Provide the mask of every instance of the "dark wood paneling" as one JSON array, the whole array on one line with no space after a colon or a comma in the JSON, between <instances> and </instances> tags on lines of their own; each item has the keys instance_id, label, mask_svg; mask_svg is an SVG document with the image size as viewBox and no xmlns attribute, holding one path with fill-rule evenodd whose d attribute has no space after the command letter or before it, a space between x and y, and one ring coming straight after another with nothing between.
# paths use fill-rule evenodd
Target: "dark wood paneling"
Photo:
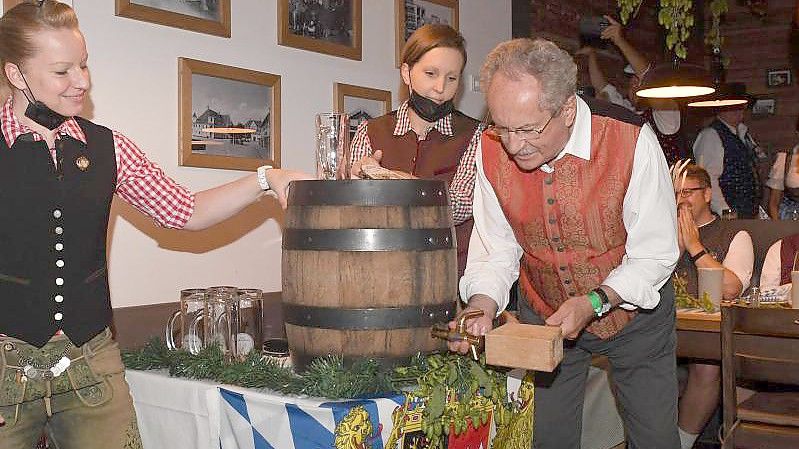
<instances>
[{"instance_id":1,"label":"dark wood paneling","mask_svg":"<svg viewBox=\"0 0 799 449\"><path fill-rule=\"evenodd\" d=\"M763 147L771 152L783 149L788 149L798 142L794 129L799 111L799 89L793 72L794 79L792 85L787 87L768 87L766 81L766 73L768 69L791 69L789 37L791 32L791 25L796 5L795 0L769 0L767 15L762 19L754 16L746 6L730 1L730 9L722 25L722 32L725 39L723 50L724 55L729 58L729 65L727 69L727 81L744 82L751 93L763 98L772 98L776 100L775 112L774 116L753 116L747 119L753 135Z\"/></svg>"}]
</instances>

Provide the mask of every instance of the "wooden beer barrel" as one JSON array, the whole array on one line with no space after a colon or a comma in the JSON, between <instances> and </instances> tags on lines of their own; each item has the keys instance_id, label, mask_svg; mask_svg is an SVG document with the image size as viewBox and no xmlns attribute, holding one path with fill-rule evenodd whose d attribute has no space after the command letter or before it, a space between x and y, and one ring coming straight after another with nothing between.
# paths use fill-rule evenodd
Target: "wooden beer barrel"
<instances>
[{"instance_id":1,"label":"wooden beer barrel","mask_svg":"<svg viewBox=\"0 0 799 449\"><path fill-rule=\"evenodd\" d=\"M457 293L457 259L452 218L445 182L435 180L371 180L319 181L294 181L289 194L283 238L282 275L283 310L287 337L294 367L302 371L313 358L330 354L342 354L347 364L362 358L373 358L385 365L407 362L410 356L419 352L427 353L444 348L442 341L431 338L430 328L434 323L450 321L454 316Z\"/></svg>"}]
</instances>

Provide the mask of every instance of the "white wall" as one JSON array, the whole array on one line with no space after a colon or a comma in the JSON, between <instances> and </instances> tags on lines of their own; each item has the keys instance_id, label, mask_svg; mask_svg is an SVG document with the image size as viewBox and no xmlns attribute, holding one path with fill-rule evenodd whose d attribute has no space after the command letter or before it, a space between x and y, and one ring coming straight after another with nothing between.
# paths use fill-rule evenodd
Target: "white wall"
<instances>
[{"instance_id":1,"label":"white wall","mask_svg":"<svg viewBox=\"0 0 799 449\"><path fill-rule=\"evenodd\" d=\"M393 91L393 106L398 104L399 75L394 65L394 0L363 0L363 61L355 61L277 45L276 0L232 0L232 37L227 39L114 16L113 1L72 0L87 40L94 86L91 97L93 108L90 119L122 132L135 141L177 181L196 191L238 178L243 172L177 166L178 97L177 58L186 57L281 75L282 79L282 166L313 173L313 114L331 110L333 82L343 82ZM109 257L112 303L117 307L176 301L179 289L215 285L232 285L276 291L281 289L281 212L273 201L265 199L231 220L207 231L196 233L160 230L122 201L115 201L109 237ZM469 62L464 75L465 82L477 74L482 60L491 47L511 36L511 0L460 0L460 28L468 43ZM465 87L458 108L479 119L483 112L482 94Z\"/></svg>"}]
</instances>

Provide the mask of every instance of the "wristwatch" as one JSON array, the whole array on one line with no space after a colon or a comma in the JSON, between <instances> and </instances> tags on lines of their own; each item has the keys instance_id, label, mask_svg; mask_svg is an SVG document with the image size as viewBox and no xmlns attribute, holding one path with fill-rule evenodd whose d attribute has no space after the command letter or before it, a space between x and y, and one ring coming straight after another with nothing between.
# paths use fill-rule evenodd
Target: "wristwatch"
<instances>
[{"instance_id":1,"label":"wristwatch","mask_svg":"<svg viewBox=\"0 0 799 449\"><path fill-rule=\"evenodd\" d=\"M271 165L264 165L257 168L257 179L260 186L262 190L267 191L271 189L266 174L267 171L273 168Z\"/></svg>"}]
</instances>

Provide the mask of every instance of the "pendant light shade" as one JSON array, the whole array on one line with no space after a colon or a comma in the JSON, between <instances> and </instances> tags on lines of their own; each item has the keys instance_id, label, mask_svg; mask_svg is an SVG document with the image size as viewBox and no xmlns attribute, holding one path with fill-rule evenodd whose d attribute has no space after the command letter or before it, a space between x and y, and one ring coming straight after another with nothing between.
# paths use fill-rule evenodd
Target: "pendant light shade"
<instances>
[{"instance_id":1,"label":"pendant light shade","mask_svg":"<svg viewBox=\"0 0 799 449\"><path fill-rule=\"evenodd\" d=\"M688 104L689 107L709 107L720 108L738 106L747 106L754 98L746 92L746 87L744 83L724 83L719 85L716 91L709 95L698 98Z\"/></svg>"},{"instance_id":2,"label":"pendant light shade","mask_svg":"<svg viewBox=\"0 0 799 449\"><path fill-rule=\"evenodd\" d=\"M684 98L712 94L715 90L710 75L703 67L694 64L674 62L673 64L657 65L644 75L640 89L636 92L637 96L645 98Z\"/></svg>"}]
</instances>

